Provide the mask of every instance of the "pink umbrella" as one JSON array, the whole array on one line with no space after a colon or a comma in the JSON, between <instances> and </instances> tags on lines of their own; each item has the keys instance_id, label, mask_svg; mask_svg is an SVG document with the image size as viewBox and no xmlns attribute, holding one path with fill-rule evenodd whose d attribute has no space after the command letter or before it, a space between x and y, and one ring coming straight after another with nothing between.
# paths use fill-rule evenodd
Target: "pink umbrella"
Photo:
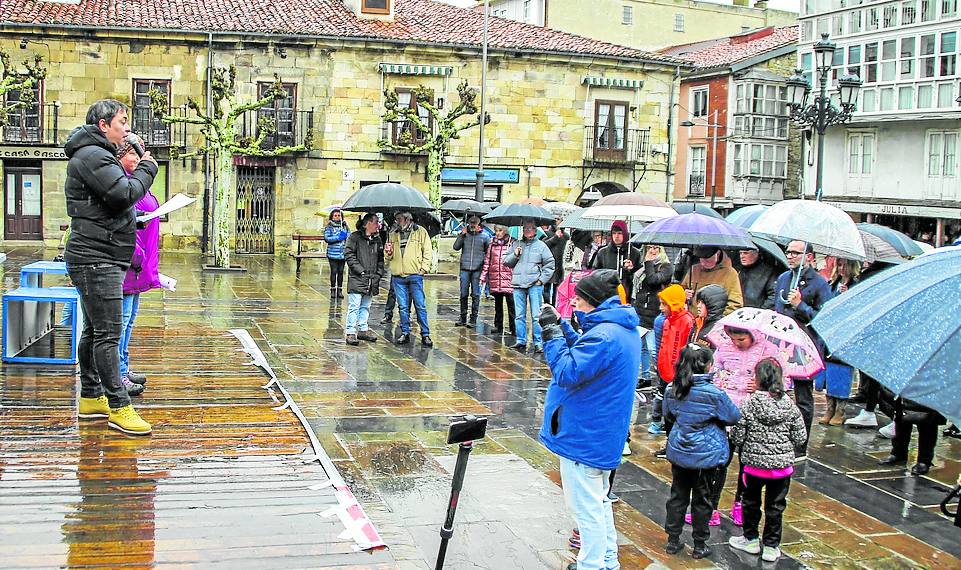
<instances>
[{"instance_id":1,"label":"pink umbrella","mask_svg":"<svg viewBox=\"0 0 961 570\"><path fill-rule=\"evenodd\" d=\"M779 359L784 369L785 376L797 378L809 378L824 368L824 364L814 343L805 331L799 327L793 319L770 310L754 308L741 308L722 318L706 337L716 346L733 343L723 327L731 327L750 331L757 341L761 337L765 338L777 347L780 353Z\"/></svg>"}]
</instances>

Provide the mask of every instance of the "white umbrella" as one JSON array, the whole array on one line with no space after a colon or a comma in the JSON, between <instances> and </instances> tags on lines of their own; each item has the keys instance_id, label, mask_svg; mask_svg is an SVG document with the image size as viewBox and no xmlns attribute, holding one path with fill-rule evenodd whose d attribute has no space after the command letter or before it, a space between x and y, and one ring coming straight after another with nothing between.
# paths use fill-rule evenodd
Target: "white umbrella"
<instances>
[{"instance_id":1,"label":"white umbrella","mask_svg":"<svg viewBox=\"0 0 961 570\"><path fill-rule=\"evenodd\" d=\"M758 217L749 228L751 234L769 239L783 244L793 240L803 241L812 244L815 250L821 253L847 259L864 260L866 255L861 235L855 223L844 211L823 202L808 200L785 200L774 205Z\"/></svg>"},{"instance_id":2,"label":"white umbrella","mask_svg":"<svg viewBox=\"0 0 961 570\"><path fill-rule=\"evenodd\" d=\"M614 194L603 197L596 202L584 212L583 217L591 219L620 220L643 222L653 222L667 217L678 216L677 212L666 203L652 197L635 193L628 192Z\"/></svg>"},{"instance_id":3,"label":"white umbrella","mask_svg":"<svg viewBox=\"0 0 961 570\"><path fill-rule=\"evenodd\" d=\"M566 202L547 202L541 206L557 217L564 218L576 211L582 210L582 208L574 204Z\"/></svg>"}]
</instances>

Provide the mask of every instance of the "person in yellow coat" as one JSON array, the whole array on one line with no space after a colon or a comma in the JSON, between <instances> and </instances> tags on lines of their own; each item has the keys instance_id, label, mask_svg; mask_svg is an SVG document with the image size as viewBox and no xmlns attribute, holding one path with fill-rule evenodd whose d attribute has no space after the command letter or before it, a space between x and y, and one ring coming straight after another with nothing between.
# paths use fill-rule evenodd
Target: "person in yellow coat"
<instances>
[{"instance_id":1,"label":"person in yellow coat","mask_svg":"<svg viewBox=\"0 0 961 570\"><path fill-rule=\"evenodd\" d=\"M390 233L384 248L384 260L389 262L391 274L391 286L395 294L400 311L401 334L394 342L400 345L409 343L411 329L409 308L412 301L415 308L421 336L421 345L428 347L433 346L429 329L423 283L424 277L431 267L433 251L429 235L426 229L414 223L412 213L404 211L395 215L396 226Z\"/></svg>"}]
</instances>

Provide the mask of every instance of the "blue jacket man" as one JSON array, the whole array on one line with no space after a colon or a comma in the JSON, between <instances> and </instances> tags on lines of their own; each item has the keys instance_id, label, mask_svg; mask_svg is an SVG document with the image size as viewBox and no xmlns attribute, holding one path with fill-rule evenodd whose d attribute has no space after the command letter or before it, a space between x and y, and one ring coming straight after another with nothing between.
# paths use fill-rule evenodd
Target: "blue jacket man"
<instances>
[{"instance_id":1,"label":"blue jacket man","mask_svg":"<svg viewBox=\"0 0 961 570\"><path fill-rule=\"evenodd\" d=\"M568 506L572 509L581 536L581 546L575 568L582 570L618 568L616 536L609 494L609 473L620 464L625 438L629 430L635 389L640 363L639 318L632 306L624 303L618 272L613 270L599 270L579 281L575 288L575 312L582 329L580 334L548 304L543 305L539 319L543 328L544 354L553 376L545 400L545 415L539 438L548 449L560 456L562 482Z\"/></svg>"}]
</instances>

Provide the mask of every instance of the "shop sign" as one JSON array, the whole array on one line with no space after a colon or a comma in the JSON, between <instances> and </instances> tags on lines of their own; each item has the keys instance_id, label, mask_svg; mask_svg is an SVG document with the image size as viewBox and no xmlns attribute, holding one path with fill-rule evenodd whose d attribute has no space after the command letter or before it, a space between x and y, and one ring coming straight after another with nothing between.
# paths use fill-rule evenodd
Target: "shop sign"
<instances>
[{"instance_id":1,"label":"shop sign","mask_svg":"<svg viewBox=\"0 0 961 570\"><path fill-rule=\"evenodd\" d=\"M0 146L0 159L17 159L50 160L68 160L63 147L45 147L4 145L6 146Z\"/></svg>"},{"instance_id":2,"label":"shop sign","mask_svg":"<svg viewBox=\"0 0 961 570\"><path fill-rule=\"evenodd\" d=\"M955 208L902 204L886 204L851 202L825 201L827 203L849 212L918 217L955 219L961 219L961 208Z\"/></svg>"}]
</instances>

